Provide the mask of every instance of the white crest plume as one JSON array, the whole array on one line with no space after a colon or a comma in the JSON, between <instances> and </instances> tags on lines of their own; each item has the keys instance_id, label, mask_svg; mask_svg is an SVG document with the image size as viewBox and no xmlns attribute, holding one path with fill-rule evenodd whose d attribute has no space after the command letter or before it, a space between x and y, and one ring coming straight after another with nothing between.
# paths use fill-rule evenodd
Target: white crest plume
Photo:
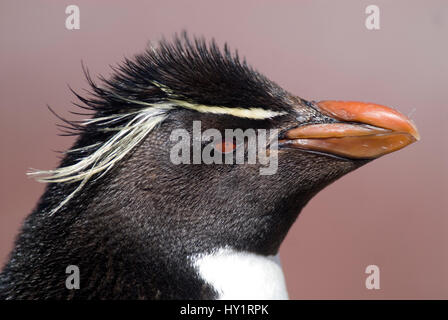
<instances>
[{"instance_id":1,"label":"white crest plume","mask_svg":"<svg viewBox=\"0 0 448 320\"><path fill-rule=\"evenodd\" d=\"M122 159L137 145L160 123L167 117L166 111L172 107L166 104L155 105L133 112L86 120L82 124L87 125L94 123L105 125L122 120L127 118L131 118L124 127L105 128L101 129L106 131L110 130L117 131L110 139L102 143L99 143L78 149L70 149L67 153L86 150L97 147L95 151L72 165L51 170L42 171L38 170L28 173L28 175L35 177L37 181L48 183L71 183L81 181L80 185L55 208L51 211L50 215L56 212L79 192L91 177L96 174L104 175Z\"/></svg>"}]
</instances>

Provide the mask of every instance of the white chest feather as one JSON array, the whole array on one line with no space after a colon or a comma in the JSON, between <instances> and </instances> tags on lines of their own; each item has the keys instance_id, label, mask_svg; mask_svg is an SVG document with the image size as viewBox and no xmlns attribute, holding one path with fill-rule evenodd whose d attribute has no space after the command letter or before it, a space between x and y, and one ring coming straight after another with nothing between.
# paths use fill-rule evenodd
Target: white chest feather
<instances>
[{"instance_id":1,"label":"white chest feather","mask_svg":"<svg viewBox=\"0 0 448 320\"><path fill-rule=\"evenodd\" d=\"M288 299L284 277L278 256L264 256L246 252L237 251L225 248L226 249L220 249L209 255L203 255L192 257L193 263L202 279L211 285L219 294L219 299L223 300L232 299Z\"/></svg>"}]
</instances>

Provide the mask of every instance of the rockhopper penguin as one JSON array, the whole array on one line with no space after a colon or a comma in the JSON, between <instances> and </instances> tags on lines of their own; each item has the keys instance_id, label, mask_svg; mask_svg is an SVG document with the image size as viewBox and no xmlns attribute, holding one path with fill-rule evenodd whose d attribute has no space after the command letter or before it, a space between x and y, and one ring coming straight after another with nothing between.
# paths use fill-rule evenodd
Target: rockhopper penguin
<instances>
[{"instance_id":1,"label":"rockhopper penguin","mask_svg":"<svg viewBox=\"0 0 448 320\"><path fill-rule=\"evenodd\" d=\"M171 42L161 41L158 46L122 63L109 79L101 78L101 85L95 83L85 69L92 93L87 97L76 94L80 101L79 107L90 110L92 117L84 121L66 121L67 134L77 134L78 138L57 169L31 173L48 185L36 208L26 219L11 255L0 276L0 299L190 299L287 298L283 275L276 256L282 241L301 210L315 194L337 179L376 158L399 149L419 139L417 129L408 118L388 107L369 103L334 101L308 101L287 92L250 67L226 46L222 50L214 43L181 35ZM176 142L170 136L178 128L192 135L195 121L200 121L202 132L213 128L224 135L225 129L279 130L277 148L267 145L267 152L278 156L278 168L274 174L260 174L261 162L238 164L172 163L171 152ZM79 267L80 289L70 290L66 288L66 268L71 265ZM222 140L215 143L222 156L235 151L236 143ZM248 153L248 145L244 141L243 151Z\"/></svg>"}]
</instances>

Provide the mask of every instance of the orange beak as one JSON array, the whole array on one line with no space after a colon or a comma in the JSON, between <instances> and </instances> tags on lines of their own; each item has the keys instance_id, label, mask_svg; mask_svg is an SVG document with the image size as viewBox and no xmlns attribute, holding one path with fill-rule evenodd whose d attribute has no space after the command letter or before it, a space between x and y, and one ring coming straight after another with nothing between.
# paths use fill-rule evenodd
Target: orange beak
<instances>
[{"instance_id":1,"label":"orange beak","mask_svg":"<svg viewBox=\"0 0 448 320\"><path fill-rule=\"evenodd\" d=\"M286 142L289 146L297 148L328 153L355 159L372 159L398 150L420 139L418 132L412 121L400 113L388 107L370 103L335 101L321 101L316 104L322 113L342 122L335 123L306 125L289 130L285 134Z\"/></svg>"}]
</instances>

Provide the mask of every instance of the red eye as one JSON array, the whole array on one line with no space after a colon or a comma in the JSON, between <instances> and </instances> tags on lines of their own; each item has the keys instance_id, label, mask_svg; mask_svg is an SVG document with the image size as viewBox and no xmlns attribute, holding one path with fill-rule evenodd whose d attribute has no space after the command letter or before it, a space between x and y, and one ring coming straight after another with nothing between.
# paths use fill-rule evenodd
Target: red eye
<instances>
[{"instance_id":1,"label":"red eye","mask_svg":"<svg viewBox=\"0 0 448 320\"><path fill-rule=\"evenodd\" d=\"M224 141L224 140L221 142L216 144L215 147L216 150L222 153L227 153L232 152L236 149L236 145L234 142L230 141Z\"/></svg>"}]
</instances>

